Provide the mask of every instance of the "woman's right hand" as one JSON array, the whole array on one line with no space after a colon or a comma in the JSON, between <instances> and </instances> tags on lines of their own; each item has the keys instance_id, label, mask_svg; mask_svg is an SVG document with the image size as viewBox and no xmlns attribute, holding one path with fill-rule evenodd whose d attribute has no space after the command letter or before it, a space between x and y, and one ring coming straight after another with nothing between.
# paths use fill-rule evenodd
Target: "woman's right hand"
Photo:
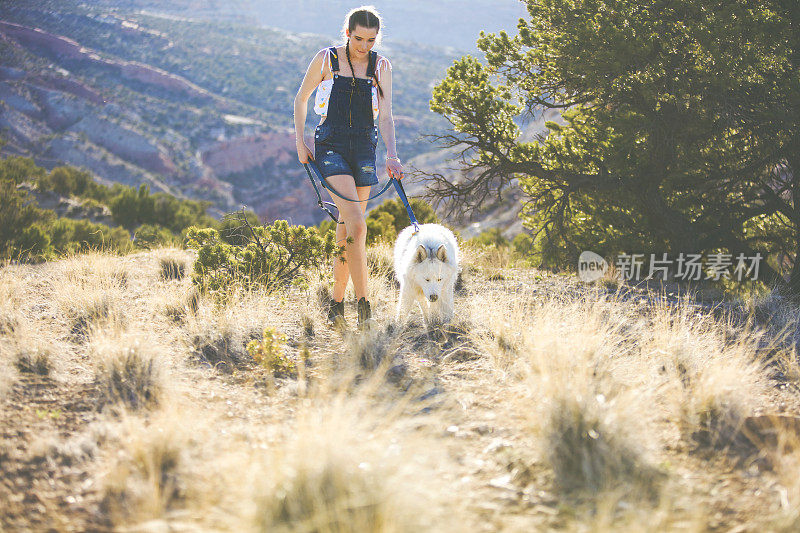
<instances>
[{"instance_id":1,"label":"woman's right hand","mask_svg":"<svg viewBox=\"0 0 800 533\"><path fill-rule=\"evenodd\" d=\"M308 163L309 158L312 162L314 159L314 152L311 150L303 139L301 139L296 142L296 147L300 163L304 164Z\"/></svg>"}]
</instances>

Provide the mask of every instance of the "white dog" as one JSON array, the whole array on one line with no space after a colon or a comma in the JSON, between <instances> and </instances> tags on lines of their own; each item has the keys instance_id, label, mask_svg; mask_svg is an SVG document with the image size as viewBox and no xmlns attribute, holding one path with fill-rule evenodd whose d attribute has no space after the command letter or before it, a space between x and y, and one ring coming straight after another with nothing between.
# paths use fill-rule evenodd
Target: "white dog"
<instances>
[{"instance_id":1,"label":"white dog","mask_svg":"<svg viewBox=\"0 0 800 533\"><path fill-rule=\"evenodd\" d=\"M394 246L394 267L396 276L400 284L400 295L397 310L397 319L409 312L414 301L418 302L426 322L449 322L454 316L454 288L459 270L459 252L457 242L452 232L443 226L436 224L421 224L418 233L414 233L414 226L409 226L400 233Z\"/></svg>"}]
</instances>

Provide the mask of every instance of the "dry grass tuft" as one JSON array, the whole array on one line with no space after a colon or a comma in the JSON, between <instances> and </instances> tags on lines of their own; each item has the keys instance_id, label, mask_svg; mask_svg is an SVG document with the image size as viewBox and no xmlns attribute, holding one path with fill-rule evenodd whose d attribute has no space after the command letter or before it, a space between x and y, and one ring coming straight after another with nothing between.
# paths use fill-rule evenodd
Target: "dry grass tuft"
<instances>
[{"instance_id":1,"label":"dry grass tuft","mask_svg":"<svg viewBox=\"0 0 800 533\"><path fill-rule=\"evenodd\" d=\"M159 260L160 270L160 275L161 279L169 281L170 280L180 280L184 278L186 271L186 263L183 259L175 257L163 257Z\"/></svg>"},{"instance_id":2,"label":"dry grass tuft","mask_svg":"<svg viewBox=\"0 0 800 533\"><path fill-rule=\"evenodd\" d=\"M413 500L422 496L427 489L436 490L433 476L412 468L404 471L405 461L410 468L416 444L409 443L398 429L390 429L394 416L379 415L358 396L347 399L340 395L317 399L323 404L315 404L301 414L293 434L283 442L272 447L266 461L256 461L255 504L254 522L256 531L295 532L299 531L340 532L387 532L423 530L424 509ZM425 499L416 501L432 501L430 493Z\"/></svg>"},{"instance_id":3,"label":"dry grass tuft","mask_svg":"<svg viewBox=\"0 0 800 533\"><path fill-rule=\"evenodd\" d=\"M115 313L117 303L111 294L96 291L92 293L84 293L85 299L73 294L72 303L67 312L69 324L69 332L72 340L79 343L87 340L93 327L101 327L111 320L121 320L120 316Z\"/></svg>"},{"instance_id":4,"label":"dry grass tuft","mask_svg":"<svg viewBox=\"0 0 800 533\"><path fill-rule=\"evenodd\" d=\"M565 395L552 401L548 409L548 418L544 420L542 434L546 460L553 470L556 482L561 489L568 491L584 491L595 492L615 490L632 485L636 489L645 489L653 495L659 476L658 470L648 464L638 447L634 445L635 439L629 435L625 423L618 421L615 409L607 403L601 395L587 398L582 396L571 397Z\"/></svg>"},{"instance_id":5,"label":"dry grass tuft","mask_svg":"<svg viewBox=\"0 0 800 533\"><path fill-rule=\"evenodd\" d=\"M161 415L153 424L147 425L141 420L129 418L124 420L120 447L114 464L106 477L101 508L116 526L139 523L145 531L149 521L165 517L171 512L183 507L186 491L184 468L184 458L187 442L182 425L176 416L168 417Z\"/></svg>"},{"instance_id":6,"label":"dry grass tuft","mask_svg":"<svg viewBox=\"0 0 800 533\"><path fill-rule=\"evenodd\" d=\"M511 387L520 411L529 421L540 457L553 471L556 485L563 491L595 493L620 490L641 491L656 495L660 475L652 463L645 443L653 444L644 430L647 419L653 416L649 403L653 400L638 374L645 371L641 362L625 357L627 317L611 314L608 304L602 300L564 303L554 296L546 300L522 291L508 301L480 302L473 309L472 321L486 324L486 329L476 329L473 334L476 344L488 352L498 374Z\"/></svg>"},{"instance_id":7,"label":"dry grass tuft","mask_svg":"<svg viewBox=\"0 0 800 533\"><path fill-rule=\"evenodd\" d=\"M314 326L314 319L310 316L304 313L301 317L301 324L304 335L309 338L313 337L315 333Z\"/></svg>"},{"instance_id":8,"label":"dry grass tuft","mask_svg":"<svg viewBox=\"0 0 800 533\"><path fill-rule=\"evenodd\" d=\"M353 367L361 370L386 372L386 377L391 381L398 381L404 377L406 370L401 354L401 350L405 343L403 337L390 329L376 325L363 331L353 333L347 336L345 362L349 362Z\"/></svg>"},{"instance_id":9,"label":"dry grass tuft","mask_svg":"<svg viewBox=\"0 0 800 533\"><path fill-rule=\"evenodd\" d=\"M230 373L237 369L247 368L253 366L255 362L246 349L244 341L236 330L225 329L227 330L213 330L193 336L191 341L192 349L192 359L199 364L206 365L226 373Z\"/></svg>"},{"instance_id":10,"label":"dry grass tuft","mask_svg":"<svg viewBox=\"0 0 800 533\"><path fill-rule=\"evenodd\" d=\"M72 286L81 288L94 287L105 289L119 288L124 289L128 287L129 281L129 274L123 263L111 253L95 252L90 252L83 254L78 254L65 258L58 262L58 266L68 284Z\"/></svg>"},{"instance_id":11,"label":"dry grass tuft","mask_svg":"<svg viewBox=\"0 0 800 533\"><path fill-rule=\"evenodd\" d=\"M164 314L172 321L176 323L182 323L189 315L196 315L200 306L201 293L196 287L192 287L189 291L182 295L177 303L167 303L163 308Z\"/></svg>"},{"instance_id":12,"label":"dry grass tuft","mask_svg":"<svg viewBox=\"0 0 800 533\"><path fill-rule=\"evenodd\" d=\"M376 277L391 281L395 281L393 250L390 244L384 242L380 242L367 247L367 264L369 271L370 277Z\"/></svg>"},{"instance_id":13,"label":"dry grass tuft","mask_svg":"<svg viewBox=\"0 0 800 533\"><path fill-rule=\"evenodd\" d=\"M0 335L12 335L15 331L18 326L18 321L16 317L3 313L0 317Z\"/></svg>"},{"instance_id":14,"label":"dry grass tuft","mask_svg":"<svg viewBox=\"0 0 800 533\"><path fill-rule=\"evenodd\" d=\"M24 350L17 353L15 365L19 372L24 373L35 374L44 377L48 377L53 369L52 357L48 350L43 350L35 349L33 350Z\"/></svg>"},{"instance_id":15,"label":"dry grass tuft","mask_svg":"<svg viewBox=\"0 0 800 533\"><path fill-rule=\"evenodd\" d=\"M652 326L643 331L641 342L652 367L657 369L664 403L669 409L667 415L676 420L684 436L698 446L729 450L741 455L748 455L755 451L741 431L744 420L755 412L756 406L763 403L768 387L765 363L758 354L764 333L742 328L735 337L731 337L725 323L718 322L708 315L702 315L683 307L658 310Z\"/></svg>"},{"instance_id":16,"label":"dry grass tuft","mask_svg":"<svg viewBox=\"0 0 800 533\"><path fill-rule=\"evenodd\" d=\"M272 494L261 500L258 512L259 522L256 528L260 531L303 531L378 532L395 530L393 514L382 493L383 486L376 477L361 469L352 461L330 458L299 465L280 481Z\"/></svg>"},{"instance_id":17,"label":"dry grass tuft","mask_svg":"<svg viewBox=\"0 0 800 533\"><path fill-rule=\"evenodd\" d=\"M122 405L133 410L152 407L159 403L164 389L164 377L156 355L150 351L148 341L142 338L125 335L112 335L95 339L90 350L97 363L94 381L99 393L98 401L101 408L110 405Z\"/></svg>"}]
</instances>

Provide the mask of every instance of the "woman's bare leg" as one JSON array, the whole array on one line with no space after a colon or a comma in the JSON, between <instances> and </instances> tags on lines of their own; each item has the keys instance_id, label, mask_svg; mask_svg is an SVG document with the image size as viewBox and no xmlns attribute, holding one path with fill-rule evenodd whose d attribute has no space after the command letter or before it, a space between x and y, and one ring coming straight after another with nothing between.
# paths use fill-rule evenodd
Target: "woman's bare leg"
<instances>
[{"instance_id":1,"label":"woman's bare leg","mask_svg":"<svg viewBox=\"0 0 800 533\"><path fill-rule=\"evenodd\" d=\"M345 246L345 262L335 258L333 268L334 277L333 300L338 301L343 300L346 289L348 278L352 277L356 298L367 297L367 270L365 249L366 245L366 223L364 219L364 213L366 209L366 202L352 202L342 199L335 195L330 194L339 211L339 220L345 224L337 224L336 233L336 239L339 246ZM363 200L369 197L370 187L356 187L352 177L348 175L336 175L327 178L327 183L344 196ZM347 242L348 237L352 237L351 242Z\"/></svg>"}]
</instances>

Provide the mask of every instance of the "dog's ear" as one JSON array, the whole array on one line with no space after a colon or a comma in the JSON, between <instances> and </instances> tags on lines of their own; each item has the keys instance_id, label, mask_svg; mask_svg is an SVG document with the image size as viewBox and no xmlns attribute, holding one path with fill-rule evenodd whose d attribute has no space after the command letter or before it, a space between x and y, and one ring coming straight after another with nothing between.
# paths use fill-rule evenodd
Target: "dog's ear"
<instances>
[{"instance_id":1,"label":"dog's ear","mask_svg":"<svg viewBox=\"0 0 800 533\"><path fill-rule=\"evenodd\" d=\"M422 245L419 245L416 252L416 262L423 262L427 257L427 252L426 248Z\"/></svg>"},{"instance_id":2,"label":"dog's ear","mask_svg":"<svg viewBox=\"0 0 800 533\"><path fill-rule=\"evenodd\" d=\"M443 244L439 246L439 247L436 254L438 259L443 262L447 262L447 253L446 248L444 244Z\"/></svg>"}]
</instances>

